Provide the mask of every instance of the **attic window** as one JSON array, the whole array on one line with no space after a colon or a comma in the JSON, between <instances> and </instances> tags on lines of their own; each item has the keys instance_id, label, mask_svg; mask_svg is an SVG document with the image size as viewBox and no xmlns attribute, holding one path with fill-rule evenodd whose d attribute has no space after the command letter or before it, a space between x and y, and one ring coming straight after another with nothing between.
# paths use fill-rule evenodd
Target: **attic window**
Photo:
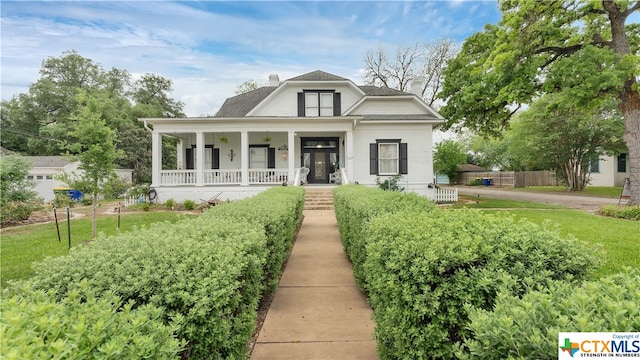
<instances>
[{"instance_id":1,"label":"attic window","mask_svg":"<svg viewBox=\"0 0 640 360\"><path fill-rule=\"evenodd\" d=\"M298 94L298 116L303 117L315 117L338 116L341 114L340 103L340 94L332 90L306 90Z\"/></svg>"}]
</instances>

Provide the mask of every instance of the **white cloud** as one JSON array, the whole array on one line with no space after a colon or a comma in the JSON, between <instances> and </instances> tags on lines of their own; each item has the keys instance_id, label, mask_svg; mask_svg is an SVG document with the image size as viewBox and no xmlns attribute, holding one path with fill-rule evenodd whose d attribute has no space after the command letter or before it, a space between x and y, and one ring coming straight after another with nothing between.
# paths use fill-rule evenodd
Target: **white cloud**
<instances>
[{"instance_id":1,"label":"white cloud","mask_svg":"<svg viewBox=\"0 0 640 360\"><path fill-rule=\"evenodd\" d=\"M361 69L365 52L379 45L441 39L440 34L451 34L464 19L459 19L453 14L447 17L437 11L447 3L425 2L280 2L274 3L224 2L182 2L109 1L101 2L2 2L2 99L8 99L14 94L27 91L29 84L36 82L42 61L51 56L58 57L65 51L73 49L107 69L114 67L127 70L133 74L154 73L170 79L174 82L174 98L185 103L185 112L190 116L215 113L226 98L234 95L237 86L250 78L263 85L271 73L279 73L281 80L319 69L349 78L358 83L362 83Z\"/></svg>"}]
</instances>

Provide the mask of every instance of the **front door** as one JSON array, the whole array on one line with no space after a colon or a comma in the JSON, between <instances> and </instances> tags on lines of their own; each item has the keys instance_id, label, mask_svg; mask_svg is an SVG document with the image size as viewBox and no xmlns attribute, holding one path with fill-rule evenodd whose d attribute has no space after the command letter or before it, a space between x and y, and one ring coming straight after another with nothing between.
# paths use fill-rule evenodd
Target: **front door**
<instances>
[{"instance_id":1,"label":"front door","mask_svg":"<svg viewBox=\"0 0 640 360\"><path fill-rule=\"evenodd\" d=\"M322 184L320 183L328 184L331 173L336 171L338 158L338 138L303 138L302 141L303 146L302 161L303 166L309 169L309 173L306 180L310 183Z\"/></svg>"},{"instance_id":2,"label":"front door","mask_svg":"<svg viewBox=\"0 0 640 360\"><path fill-rule=\"evenodd\" d=\"M311 153L311 163L310 172L307 180L311 183L328 183L329 177L328 169L327 165L328 161L328 152L320 150L316 150Z\"/></svg>"}]
</instances>

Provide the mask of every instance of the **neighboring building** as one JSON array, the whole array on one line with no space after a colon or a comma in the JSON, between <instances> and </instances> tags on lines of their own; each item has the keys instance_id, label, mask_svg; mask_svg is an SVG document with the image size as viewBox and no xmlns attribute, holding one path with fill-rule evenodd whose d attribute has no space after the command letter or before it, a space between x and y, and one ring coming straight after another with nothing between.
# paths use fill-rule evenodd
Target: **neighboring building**
<instances>
[{"instance_id":1,"label":"neighboring building","mask_svg":"<svg viewBox=\"0 0 640 360\"><path fill-rule=\"evenodd\" d=\"M423 192L433 182L432 133L434 127L444 123L443 117L430 107L416 94L375 86L358 86L350 80L320 71L316 71L280 82L277 75L269 75L269 85L227 99L214 117L178 118L141 118L146 127L152 125L152 187L156 189L160 203L171 198L177 201L191 200L206 200L222 192L221 198L236 199L255 194L271 186L309 184L354 183L374 186L378 177L382 180L387 177L401 174L403 183L410 190ZM162 136L178 139L176 169L162 169ZM422 83L415 83L414 89L421 89Z\"/></svg>"},{"instance_id":2,"label":"neighboring building","mask_svg":"<svg viewBox=\"0 0 640 360\"><path fill-rule=\"evenodd\" d=\"M24 156L32 165L27 178L35 180L36 185L34 189L45 201L52 201L55 197L54 192L54 188L65 188L66 184L54 178L55 175L65 172L69 173L74 172L79 173L83 170L79 170L80 162L71 160L62 156ZM116 173L125 181L132 182L132 176L133 170L129 169L115 169Z\"/></svg>"},{"instance_id":3,"label":"neighboring building","mask_svg":"<svg viewBox=\"0 0 640 360\"><path fill-rule=\"evenodd\" d=\"M629 154L625 153L614 156L604 156L596 162L591 163L590 168L591 186L623 186L625 179L630 177L630 173L627 159Z\"/></svg>"}]
</instances>

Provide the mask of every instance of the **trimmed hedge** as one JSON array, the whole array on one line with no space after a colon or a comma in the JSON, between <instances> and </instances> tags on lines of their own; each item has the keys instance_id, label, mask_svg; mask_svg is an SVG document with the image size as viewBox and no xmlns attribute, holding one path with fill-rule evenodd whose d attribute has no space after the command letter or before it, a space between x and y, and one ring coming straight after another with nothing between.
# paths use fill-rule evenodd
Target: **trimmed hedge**
<instances>
[{"instance_id":1,"label":"trimmed hedge","mask_svg":"<svg viewBox=\"0 0 640 360\"><path fill-rule=\"evenodd\" d=\"M267 261L265 265L264 284L266 291L274 291L279 281L279 275L291 248L292 242L302 218L302 213L304 205L304 189L300 187L276 187L245 200L212 208L201 216L207 221L218 221L225 219L236 221L250 222L258 225L264 232L266 236Z\"/></svg>"},{"instance_id":2,"label":"trimmed hedge","mask_svg":"<svg viewBox=\"0 0 640 360\"><path fill-rule=\"evenodd\" d=\"M352 258L355 268L360 268L360 275L374 312L378 353L382 359L410 358L414 359L437 358L455 358L454 343L460 342L469 335L468 324L468 310L474 308L489 309L493 306L498 292L502 290L521 295L529 289L544 285L553 280L580 280L586 277L596 260L574 238L562 238L558 232L507 216L488 215L474 211L443 211L405 204L403 209L388 207L391 211L385 213L385 206L368 198L378 198L378 194L369 195L369 190L344 190L354 193L341 197L342 188L337 188L335 197L346 199L335 203L339 221L347 221L339 228L349 230L348 252L358 251ZM393 197L385 198L385 203L395 203ZM403 203L402 195L398 194L398 203ZM358 215L361 224L358 229Z\"/></svg>"},{"instance_id":3,"label":"trimmed hedge","mask_svg":"<svg viewBox=\"0 0 640 360\"><path fill-rule=\"evenodd\" d=\"M558 332L640 332L640 270L628 270L628 272L612 275L593 282L587 282L580 286L564 283L556 283L548 289L528 293L521 298L508 294L500 294L492 311L477 309L469 309L470 322L469 327L471 336L465 343L465 347L458 350L458 357L465 359L493 359L518 358L557 359Z\"/></svg>"},{"instance_id":4,"label":"trimmed hedge","mask_svg":"<svg viewBox=\"0 0 640 360\"><path fill-rule=\"evenodd\" d=\"M187 342L184 356L200 359L245 359L247 350L247 344L255 329L258 304L272 278L277 279L277 274L264 272L276 267L272 263L279 263L278 273L288 251L288 246L271 246L276 243L290 244L300 219L304 193L302 189L290 188L276 188L251 198L217 207L194 219L185 220L175 224L166 223L109 238L100 238L89 246L73 249L68 256L45 260L36 269L36 276L28 280L32 288L49 292L57 301L63 301L75 284L86 281L97 297L112 293L121 298L123 302L141 306L148 304L162 308L164 320L181 319L176 335ZM9 290L18 295L23 284L17 283Z\"/></svg>"},{"instance_id":5,"label":"trimmed hedge","mask_svg":"<svg viewBox=\"0 0 640 360\"><path fill-rule=\"evenodd\" d=\"M436 211L437 205L414 193L404 193L384 191L374 188L369 188L357 185L345 185L334 189L334 204L336 211L336 216L344 249L353 264L353 270L356 281L362 290L367 291L367 284L364 271L362 267L366 258L366 238L361 236L368 225L369 220L382 214L389 214L409 208L424 212Z\"/></svg>"},{"instance_id":6,"label":"trimmed hedge","mask_svg":"<svg viewBox=\"0 0 640 360\"><path fill-rule=\"evenodd\" d=\"M3 320L0 325L1 357L6 360L83 358L128 359L174 359L184 346L174 335L180 321L165 326L162 310L149 304L134 308L133 301L123 304L119 297L107 292L97 298L86 281L79 284L60 300L41 290L37 290L25 282L19 293L9 296L6 292L0 305Z\"/></svg>"}]
</instances>

